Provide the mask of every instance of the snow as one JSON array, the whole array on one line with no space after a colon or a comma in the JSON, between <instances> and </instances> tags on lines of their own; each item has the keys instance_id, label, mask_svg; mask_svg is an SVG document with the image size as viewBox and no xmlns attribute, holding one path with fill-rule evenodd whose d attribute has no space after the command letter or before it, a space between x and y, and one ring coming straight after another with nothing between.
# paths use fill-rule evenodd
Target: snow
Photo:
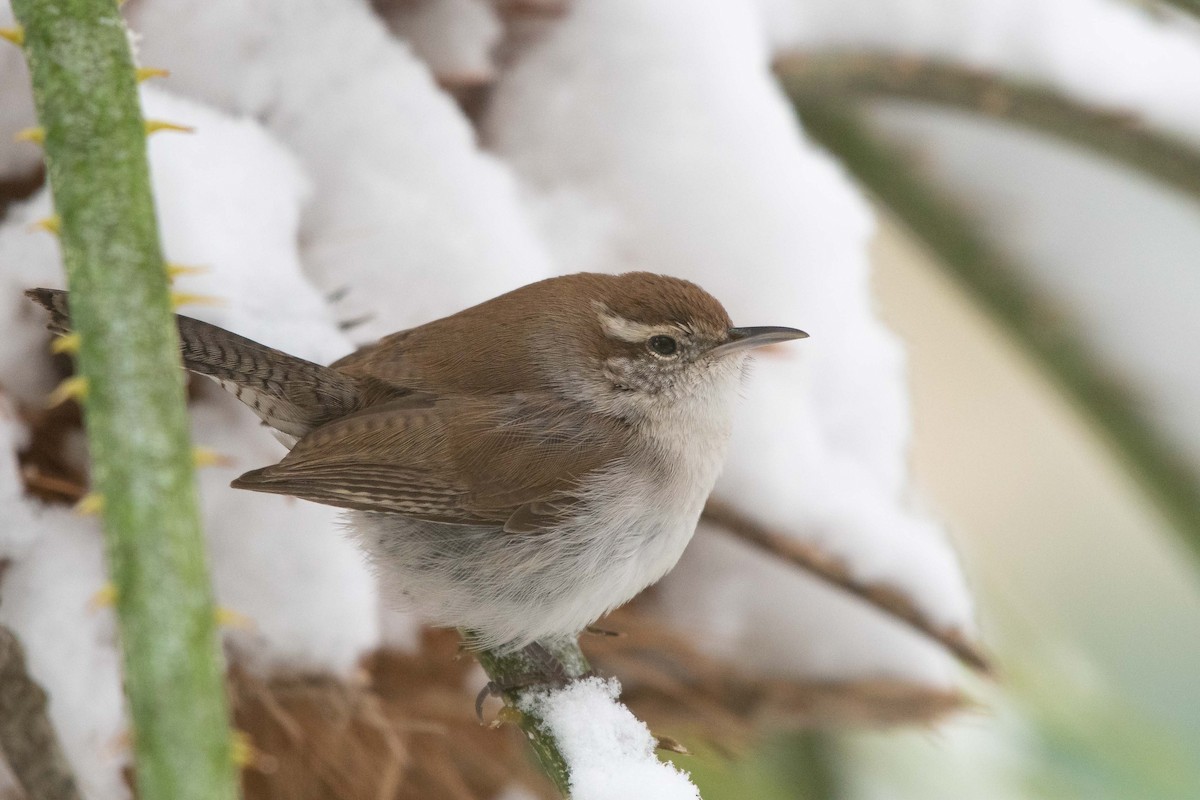
<instances>
[{"instance_id":1,"label":"snow","mask_svg":"<svg viewBox=\"0 0 1200 800\"><path fill-rule=\"evenodd\" d=\"M215 297L221 305L187 307L185 312L314 361L329 361L352 349L337 327L324 300L301 272L297 241L301 208L310 188L296 161L253 121L232 119L203 106L146 86L142 95L145 115L195 126L195 134L159 134L151 139L150 152L164 251L169 260L206 268L206 273L177 278L177 290ZM250 666L351 673L361 656L379 644L375 580L354 545L341 534L334 509L262 495L229 491L227 482L241 472L216 468L201 472L202 498L218 599L255 622L253 631L229 630L227 637ZM19 398L37 405L53 382L48 359L28 357L45 351L44 318L19 292L33 285L61 285L52 237L30 235L27 222L50 211L44 191L0 230L0 253L19 267L5 278L12 288L4 296L17 305L2 351L5 381ZM224 396L193 406L195 442L236 456L241 471L277 461L284 453L252 415Z\"/></svg>"},{"instance_id":2,"label":"snow","mask_svg":"<svg viewBox=\"0 0 1200 800\"><path fill-rule=\"evenodd\" d=\"M17 408L10 397L0 391L0 507L6 511L0 517L0 559L20 558L36 538L36 530L30 507L23 500L24 489L17 455L28 444L28 432L18 416Z\"/></svg>"},{"instance_id":3,"label":"snow","mask_svg":"<svg viewBox=\"0 0 1200 800\"><path fill-rule=\"evenodd\" d=\"M204 106L149 89L142 94L145 114L196 127L192 135L160 134L151 140L151 157L165 253L170 260L207 267L204 274L179 278L177 289L218 297L221 305L187 307L187 313L297 355L324 363L351 350L321 296L301 272L298 238L302 204L309 195L309 183L294 159L255 122L230 118ZM342 534L335 509L279 497L229 490L229 481L246 470L278 461L286 452L239 402L206 383L200 399L192 404L193 441L233 458L232 466L203 469L199 474L204 521L218 602L253 621L251 630L228 629L224 635L243 665L265 672L310 671L350 675L363 655L379 644L376 580L355 546Z\"/></svg>"},{"instance_id":4,"label":"snow","mask_svg":"<svg viewBox=\"0 0 1200 800\"><path fill-rule=\"evenodd\" d=\"M19 500L19 512L29 527L26 535L33 544L6 569L0 589L0 623L12 629L25 648L28 672L48 692L48 714L85 797L91 800L119 800L130 796L121 771L129 764L127 745L123 740L127 730L113 610L95 607L93 599L107 580L103 557L103 538L94 518L83 518L62 507L40 507L35 501Z\"/></svg>"},{"instance_id":5,"label":"snow","mask_svg":"<svg viewBox=\"0 0 1200 800\"><path fill-rule=\"evenodd\" d=\"M737 325L788 324L808 330L813 338L763 354L749 383L732 451L716 494L782 532L819 544L863 579L901 589L937 624L970 629L970 598L952 552L937 526L908 510L904 455L910 431L901 350L872 314L867 254L873 219L864 200L827 156L805 142L768 72L766 47L751 7L712 0L706 3L613 1L579 4L503 75L484 122L485 142L512 164L539 195L534 202L544 234L563 262L569 253L574 267L612 271L647 269L694 279L726 303ZM848 655L842 662L826 660L822 672L859 671L895 663L879 646L866 666L860 648L832 646L830 652ZM842 618L828 633L859 641L864 633L829 590L809 594L828 598L810 614ZM744 605L736 608L746 632L767 636L771 630ZM666 579L664 591L699 592L703 586L679 574ZM731 579L758 588L750 562L738 557ZM944 668L922 659L928 680L944 681ZM774 585L798 592L804 578L781 576ZM592 234L585 248L576 237L581 230ZM779 670L778 659L760 666ZM793 666L803 673L803 656Z\"/></svg>"},{"instance_id":6,"label":"snow","mask_svg":"<svg viewBox=\"0 0 1200 800\"><path fill-rule=\"evenodd\" d=\"M53 212L49 194L44 188L28 200L11 206L0 225L0 387L18 401L38 405L60 379L48 357L51 338L45 327L45 314L24 296L24 290L33 287L62 288L66 284L62 274L57 239L46 233L31 233L30 225Z\"/></svg>"},{"instance_id":7,"label":"snow","mask_svg":"<svg viewBox=\"0 0 1200 800\"><path fill-rule=\"evenodd\" d=\"M232 457L231 466L206 468L199 473L203 517L217 601L221 606L250 619L250 629L229 626L223 636L240 664L264 674L307 672L351 676L358 667L360 658L380 644L377 583L362 554L341 529L339 510L280 496L229 490L229 482L243 471L278 461L286 452L242 404L214 387L192 404L193 438L198 443Z\"/></svg>"},{"instance_id":8,"label":"snow","mask_svg":"<svg viewBox=\"0 0 1200 800\"><path fill-rule=\"evenodd\" d=\"M656 742L649 729L618 701L621 686L615 679L587 678L548 692L528 693L518 704L519 710L540 717L544 729L551 734L568 767L572 800L675 800L679 798L699 800L699 793L686 774L670 764L660 761L655 754Z\"/></svg>"},{"instance_id":9,"label":"snow","mask_svg":"<svg viewBox=\"0 0 1200 800\"><path fill-rule=\"evenodd\" d=\"M173 284L177 291L214 297L216 305L188 305L181 312L224 327L254 340L314 361L328 362L347 354L353 347L340 331L323 297L304 276L297 244L302 210L311 193L311 184L294 157L253 120L232 118L196 102L179 98L149 84L142 89L143 115L195 127L195 134L159 133L148 140L164 256L168 261L203 271L179 276Z\"/></svg>"},{"instance_id":10,"label":"snow","mask_svg":"<svg viewBox=\"0 0 1200 800\"><path fill-rule=\"evenodd\" d=\"M323 293L346 292L336 311L345 320L367 319L353 331L360 343L432 319L552 274L549 259L517 199L517 186L507 168L477 149L474 132L450 97L438 89L428 69L361 3L329 3L318 0L268 0L243 4L214 3L203 0L166 0L135 7L134 23L143 34L143 60L172 70L171 87L233 111L258 117L301 158L314 182L314 193L303 219L303 260L307 272Z\"/></svg>"},{"instance_id":11,"label":"snow","mask_svg":"<svg viewBox=\"0 0 1200 800\"><path fill-rule=\"evenodd\" d=\"M0 177L10 178L28 175L36 169L41 159L41 150L33 143L17 143L12 140L16 133L37 123L32 96L29 87L29 74L22 51L6 41L0 41L0 96L4 96L4 102L0 104ZM11 27L16 24L8 2L0 2L0 27Z\"/></svg>"},{"instance_id":12,"label":"snow","mask_svg":"<svg viewBox=\"0 0 1200 800\"><path fill-rule=\"evenodd\" d=\"M126 725L112 610L95 608L92 599L106 582L102 548L103 539L95 519L81 517L60 506L50 507L25 496L16 457L28 437L11 398L0 392L0 539L0 558L8 562L0 582L0 624L12 630L25 649L27 671L48 693L48 714L85 796L92 800L120 800L129 796L121 772L129 760L122 739Z\"/></svg>"},{"instance_id":13,"label":"snow","mask_svg":"<svg viewBox=\"0 0 1200 800\"><path fill-rule=\"evenodd\" d=\"M150 151L165 253L175 261L207 267L206 274L179 278L178 289L218 297L223 305L187 308L192 314L312 359L329 360L351 349L317 290L302 276L297 242L301 209L309 184L296 162L254 122L232 119L195 103L146 88L143 99L146 114L197 126L195 135L161 134L152 140ZM227 628L224 639L242 665L260 672L354 673L362 656L380 644L375 580L357 549L341 532L336 510L278 497L230 491L227 483L238 471L278 460L283 451L248 412L213 388L192 405L195 442L235 457L234 466L200 471L201 501L218 603L250 619L251 629ZM52 697L51 713L89 798L127 797L120 771L125 762L118 656L109 611L88 611L88 603L103 584L102 538L94 521L24 499L12 454L24 434L8 402L0 410L0 496L5 508L0 552L15 560L4 576L0 619L15 629L29 652L30 671ZM27 232L28 223L50 211L45 191L13 212L0 232L0 256L15 269L3 271L7 298L19 298L13 314L4 316L3 382L20 399L36 406L52 382L43 319L19 293L31 285L62 285L53 238Z\"/></svg>"},{"instance_id":14,"label":"snow","mask_svg":"<svg viewBox=\"0 0 1200 800\"><path fill-rule=\"evenodd\" d=\"M884 617L859 599L831 589L816 578L793 568L702 522L695 538L671 575L660 583L650 601L677 629L692 631L691 643L701 651L728 663L745 673L784 678L800 675L813 680L848 681L885 677L912 681L924 686L949 689L957 684L958 672L939 647L901 623Z\"/></svg>"}]
</instances>

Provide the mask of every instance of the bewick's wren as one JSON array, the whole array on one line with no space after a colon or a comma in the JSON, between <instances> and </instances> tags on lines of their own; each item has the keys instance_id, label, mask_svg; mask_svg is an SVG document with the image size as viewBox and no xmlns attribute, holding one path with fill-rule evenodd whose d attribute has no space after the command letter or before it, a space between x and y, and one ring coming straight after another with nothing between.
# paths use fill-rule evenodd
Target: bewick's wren
<instances>
[{"instance_id":1,"label":"bewick's wren","mask_svg":"<svg viewBox=\"0 0 1200 800\"><path fill-rule=\"evenodd\" d=\"M419 611L431 623L474 631L477 646L521 647L543 639L573 635L663 576L676 563L691 536L723 461L747 350L807 335L790 327L734 328L719 301L690 282L644 272L620 275L576 274L537 282L456 314L382 339L325 368L191 318L178 317L184 366L221 383L294 445L280 463L248 472L233 482L233 487L289 495L351 510L352 528L378 569L385 595ZM65 293L37 288L27 294L52 312L51 329L65 333L69 325Z\"/></svg>"}]
</instances>

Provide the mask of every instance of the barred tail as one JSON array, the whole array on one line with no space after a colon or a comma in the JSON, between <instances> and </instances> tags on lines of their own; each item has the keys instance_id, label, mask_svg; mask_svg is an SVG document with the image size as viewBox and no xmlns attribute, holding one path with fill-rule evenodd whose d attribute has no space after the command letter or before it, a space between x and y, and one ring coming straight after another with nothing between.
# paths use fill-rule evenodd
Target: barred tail
<instances>
[{"instance_id":1,"label":"barred tail","mask_svg":"<svg viewBox=\"0 0 1200 800\"><path fill-rule=\"evenodd\" d=\"M355 381L334 370L263 345L216 326L185 316L177 316L183 366L191 372L210 377L252 409L267 424L286 435L299 438L319 425L352 412L360 406L360 390ZM71 331L67 291L38 288L27 291L25 295L50 312L48 329L60 335Z\"/></svg>"}]
</instances>

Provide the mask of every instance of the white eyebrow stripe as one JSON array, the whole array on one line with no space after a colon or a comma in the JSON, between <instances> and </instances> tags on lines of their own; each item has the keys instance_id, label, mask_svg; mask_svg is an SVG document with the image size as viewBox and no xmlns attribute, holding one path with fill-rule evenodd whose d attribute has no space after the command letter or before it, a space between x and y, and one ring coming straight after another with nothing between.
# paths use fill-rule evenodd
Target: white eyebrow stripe
<instances>
[{"instance_id":1,"label":"white eyebrow stripe","mask_svg":"<svg viewBox=\"0 0 1200 800\"><path fill-rule=\"evenodd\" d=\"M652 325L629 320L612 312L602 304L596 303L597 315L605 334L612 338L631 343L642 342L654 335L661 334L669 334L678 335L680 331L677 326L669 324Z\"/></svg>"}]
</instances>

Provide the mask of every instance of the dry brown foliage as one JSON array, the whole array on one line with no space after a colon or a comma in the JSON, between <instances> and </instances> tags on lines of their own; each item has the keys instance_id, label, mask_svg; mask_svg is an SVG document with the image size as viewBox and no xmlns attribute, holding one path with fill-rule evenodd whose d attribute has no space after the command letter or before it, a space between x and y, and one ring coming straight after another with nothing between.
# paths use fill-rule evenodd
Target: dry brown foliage
<instances>
[{"instance_id":1,"label":"dry brown foliage","mask_svg":"<svg viewBox=\"0 0 1200 800\"><path fill-rule=\"evenodd\" d=\"M474 688L469 685L474 660L458 657L458 637L451 631L428 631L418 653L380 652L369 658L364 681L355 686L326 677L285 677L263 680L235 670L229 678L236 724L253 743L256 758L244 771L245 800L472 800L492 797L516 783L549 798L556 794L530 761L522 735L515 727L491 728L477 720L474 710Z\"/></svg>"},{"instance_id":2,"label":"dry brown foliage","mask_svg":"<svg viewBox=\"0 0 1200 800\"><path fill-rule=\"evenodd\" d=\"M243 775L247 800L411 800L415 799L484 800L515 784L545 798L558 796L530 760L520 731L512 726L494 727L476 719L472 702L484 679L451 631L426 631L417 653L378 652L367 661L364 679L355 686L326 677L280 677L264 681L236 669L229 678L237 727L252 741L257 756ZM624 701L659 735L665 734L687 746L702 744L728 753L750 746L767 731L780 728L928 724L965 705L961 695L894 680L819 682L753 678L703 655L633 605L604 621L621 635L590 637L583 643L599 673L617 675L625 685Z\"/></svg>"}]
</instances>

